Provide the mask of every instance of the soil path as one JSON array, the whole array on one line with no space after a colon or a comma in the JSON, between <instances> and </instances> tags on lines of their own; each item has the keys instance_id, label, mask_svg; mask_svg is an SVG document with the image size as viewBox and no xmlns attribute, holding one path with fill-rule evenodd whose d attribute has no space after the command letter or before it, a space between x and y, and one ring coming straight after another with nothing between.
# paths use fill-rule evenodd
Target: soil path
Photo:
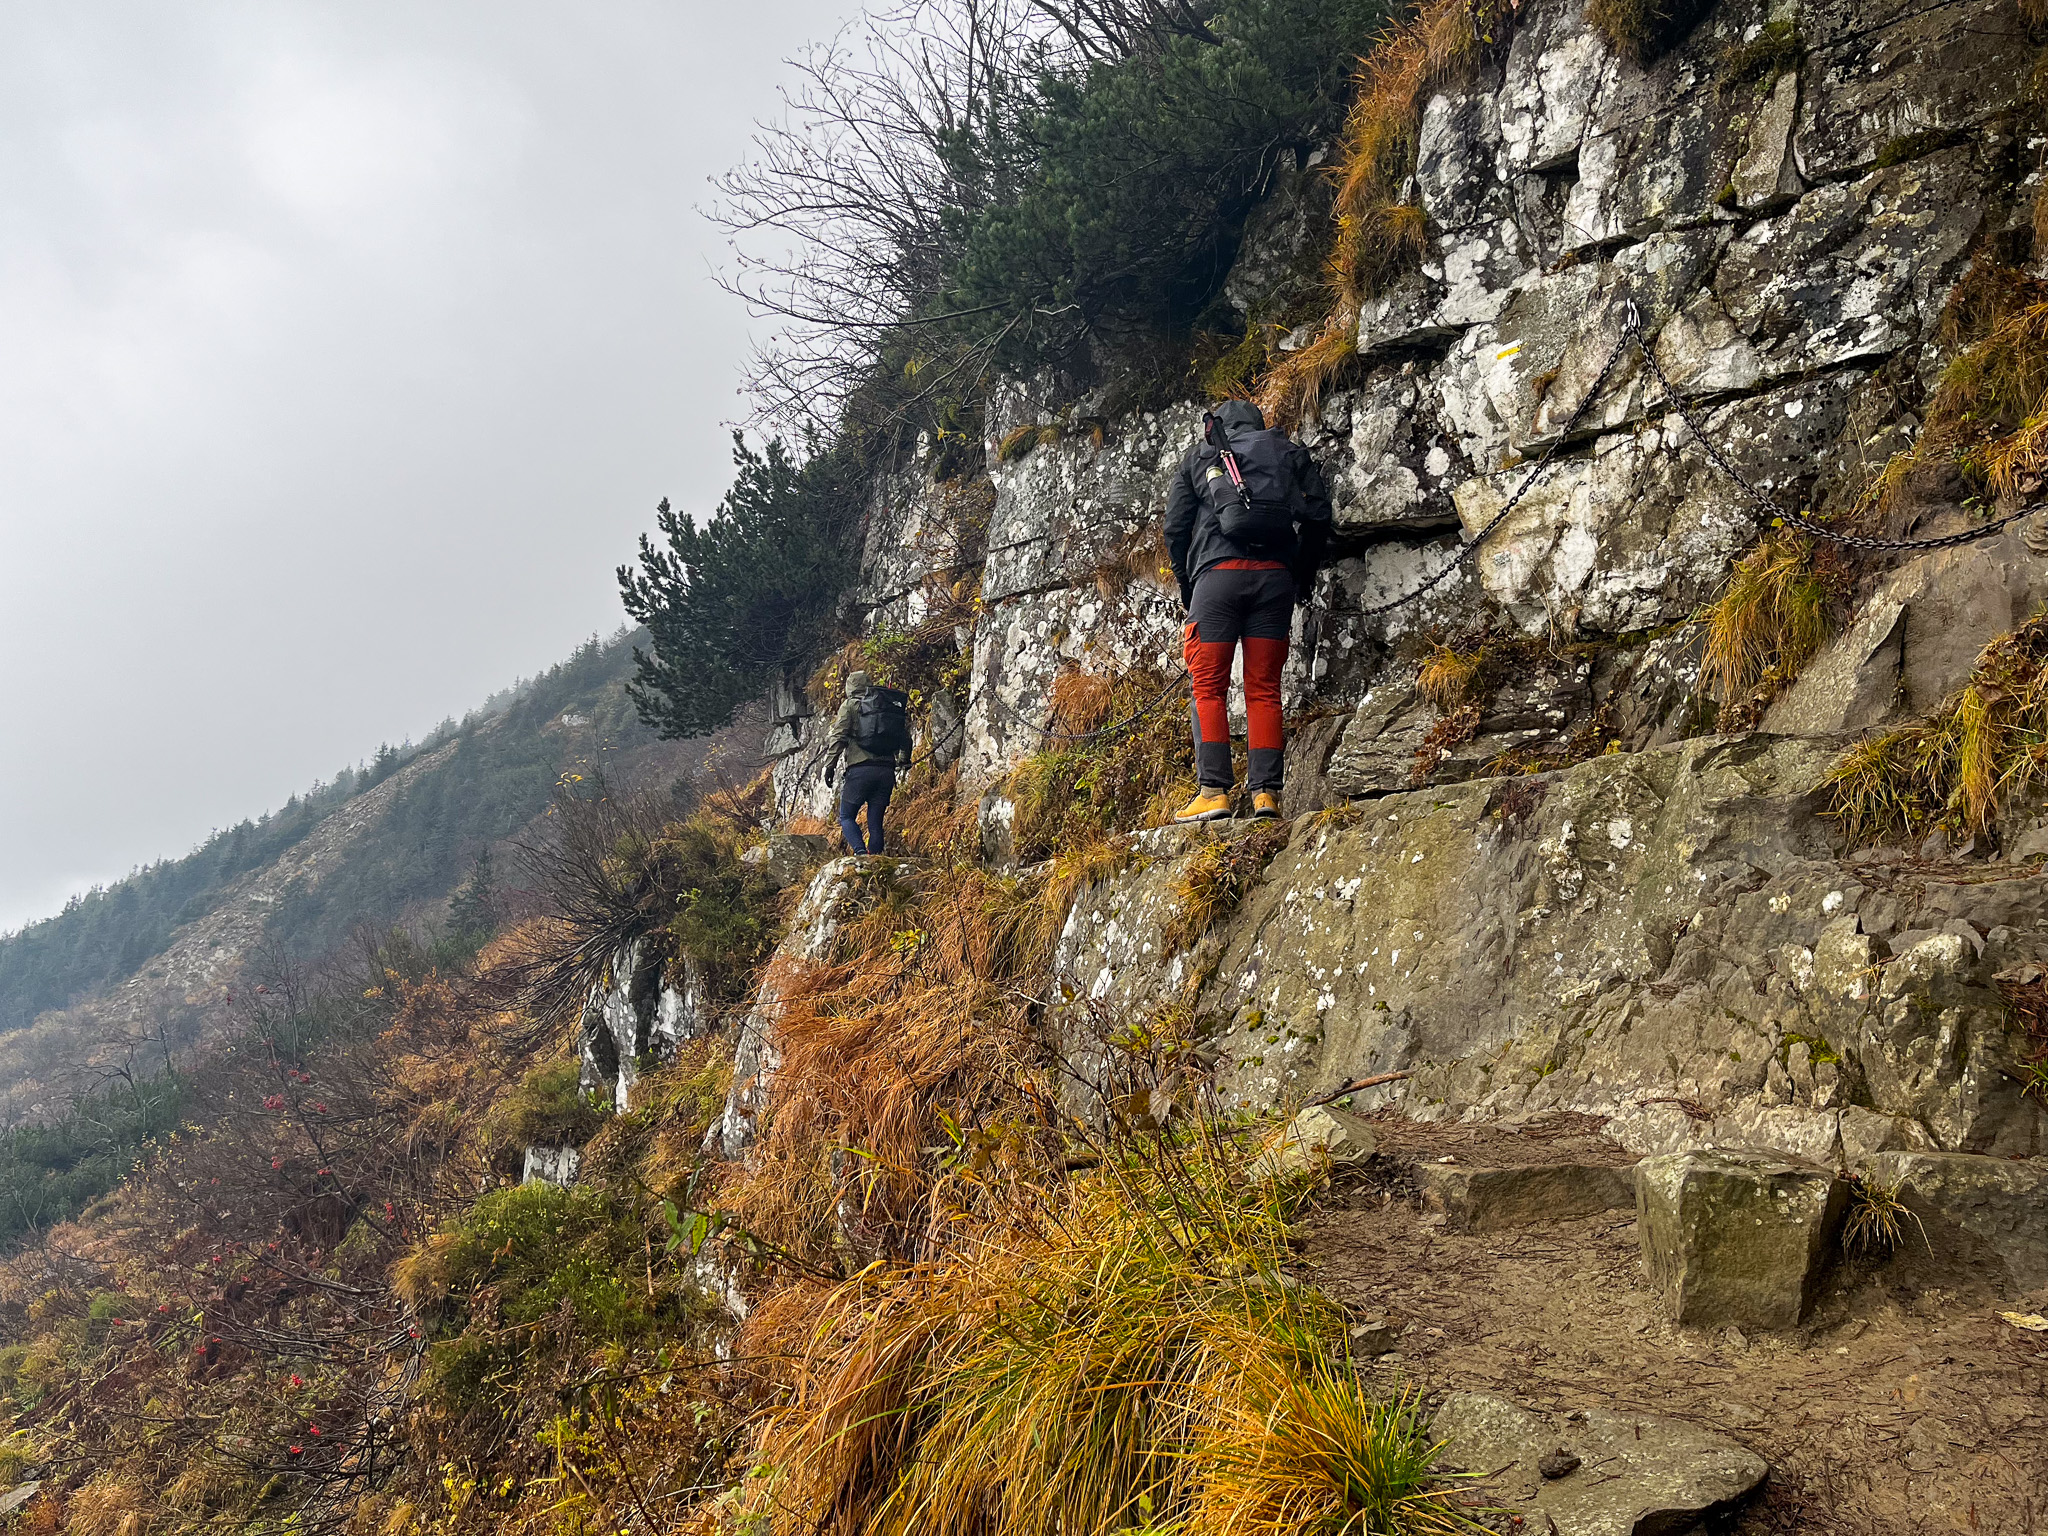
<instances>
[{"instance_id":1,"label":"soil path","mask_svg":"<svg viewBox=\"0 0 2048 1536\"><path fill-rule=\"evenodd\" d=\"M1303 1222L1307 1275L1358 1314L1385 1314L1402 1330L1399 1352L1372 1365L1367 1379L1414 1381L1432 1395L1456 1389L1487 1390L1548 1411L1611 1405L1690 1421L1727 1434L1770 1460L1772 1480L1732 1528L1742 1536L1795 1531L1883 1536L1955 1531L2000 1536L2048 1536L2048 1335L2021 1331L1999 1318L2000 1310L2043 1311L2048 1292L2020 1300L1933 1286L1918 1255L1839 1265L1807 1328L1786 1336L1674 1327L1644 1285L1632 1211L1476 1235L1449 1233L1414 1197L1413 1164L1447 1157L1478 1163L1578 1160L1596 1147L1581 1124L1566 1122L1512 1132L1388 1122L1372 1173L1337 1185Z\"/></svg>"}]
</instances>

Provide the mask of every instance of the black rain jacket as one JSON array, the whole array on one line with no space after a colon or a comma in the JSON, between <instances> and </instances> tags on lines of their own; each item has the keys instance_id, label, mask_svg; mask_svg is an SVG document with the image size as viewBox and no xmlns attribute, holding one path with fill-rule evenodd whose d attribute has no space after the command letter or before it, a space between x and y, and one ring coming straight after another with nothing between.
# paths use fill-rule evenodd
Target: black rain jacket
<instances>
[{"instance_id":1,"label":"black rain jacket","mask_svg":"<svg viewBox=\"0 0 2048 1536\"><path fill-rule=\"evenodd\" d=\"M1225 560L1248 558L1247 551L1223 538L1215 510L1200 490L1206 470L1220 461L1221 449L1204 438L1188 452L1174 478L1169 492L1164 527L1170 560L1184 606L1191 602L1195 582L1205 570ZM1326 551L1331 522L1331 512L1326 482L1312 455L1297 442L1291 445L1287 456L1306 505L1306 514L1296 520L1294 549L1263 556L1284 561L1293 576L1298 597L1305 596ZM1226 443L1231 435L1264 429L1263 413L1249 402L1230 399L1211 412Z\"/></svg>"}]
</instances>

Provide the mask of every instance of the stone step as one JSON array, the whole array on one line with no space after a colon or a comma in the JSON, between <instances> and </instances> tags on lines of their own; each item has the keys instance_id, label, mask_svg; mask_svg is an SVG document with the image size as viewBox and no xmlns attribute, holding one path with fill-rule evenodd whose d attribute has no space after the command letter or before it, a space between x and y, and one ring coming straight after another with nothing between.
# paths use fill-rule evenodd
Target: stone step
<instances>
[{"instance_id":1,"label":"stone step","mask_svg":"<svg viewBox=\"0 0 2048 1536\"><path fill-rule=\"evenodd\" d=\"M1650 1285L1674 1322L1700 1326L1740 1325L1778 1329L1793 1328L1805 1319L1815 1300L1819 1282L1836 1249L1835 1237L1847 1198L1846 1184L1830 1169L1774 1153L1743 1149L1711 1149L1653 1156L1636 1165L1635 1180L1639 1240Z\"/></svg>"},{"instance_id":2,"label":"stone step","mask_svg":"<svg viewBox=\"0 0 2048 1536\"><path fill-rule=\"evenodd\" d=\"M1562 1163L1491 1167L1421 1162L1415 1170L1426 1210L1444 1214L1448 1230L1475 1233L1585 1216L1633 1204L1634 1194L1631 1168L1601 1164Z\"/></svg>"}]
</instances>

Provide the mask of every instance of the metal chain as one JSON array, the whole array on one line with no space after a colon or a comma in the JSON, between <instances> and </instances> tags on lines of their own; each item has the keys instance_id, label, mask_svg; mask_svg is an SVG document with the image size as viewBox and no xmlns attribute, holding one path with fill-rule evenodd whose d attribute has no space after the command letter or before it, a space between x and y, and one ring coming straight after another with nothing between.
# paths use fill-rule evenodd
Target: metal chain
<instances>
[{"instance_id":1,"label":"metal chain","mask_svg":"<svg viewBox=\"0 0 2048 1536\"><path fill-rule=\"evenodd\" d=\"M2041 510L2034 504L1986 524L1954 534L1924 539L1890 539L1844 532L1784 507L1744 476L1704 431L1657 361L1647 341L1638 337L1644 362L1709 461L1740 488L1755 505L1761 522L1794 526L1808 534L1852 548L1879 551L1924 551L1953 547L1985 538Z\"/></svg>"},{"instance_id":2,"label":"metal chain","mask_svg":"<svg viewBox=\"0 0 2048 1536\"><path fill-rule=\"evenodd\" d=\"M1502 507L1454 557L1419 586L1385 603L1343 610L1321 609L1320 613L1350 612L1365 618L1377 617L1419 600L1471 560L1483 543L1501 526L1548 467L1590 405L1600 393L1614 367L1631 340L1641 341L1641 320L1635 305L1630 301L1624 312L1620 336L1586 393L1549 446Z\"/></svg>"},{"instance_id":3,"label":"metal chain","mask_svg":"<svg viewBox=\"0 0 2048 1536\"><path fill-rule=\"evenodd\" d=\"M1046 739L1067 742L1088 741L1126 729L1151 714L1190 676L1184 665L1159 692L1132 714L1117 722L1088 732L1072 733L1055 731L1032 722L1003 700L991 687L985 695L1014 721Z\"/></svg>"},{"instance_id":4,"label":"metal chain","mask_svg":"<svg viewBox=\"0 0 2048 1536\"><path fill-rule=\"evenodd\" d=\"M925 750L902 766L905 773L934 757L957 733L964 734L969 714L977 698L987 699L1016 723L1048 740L1066 742L1083 742L1107 736L1129 728L1150 715L1175 692L1190 675L1183 666L1156 695L1124 719L1088 732L1073 733L1057 731L1030 720L1002 699L990 681L972 693L951 725L931 736ZM799 785L816 768L832 744L829 739L818 743L798 775ZM781 807L778 793L778 812Z\"/></svg>"}]
</instances>

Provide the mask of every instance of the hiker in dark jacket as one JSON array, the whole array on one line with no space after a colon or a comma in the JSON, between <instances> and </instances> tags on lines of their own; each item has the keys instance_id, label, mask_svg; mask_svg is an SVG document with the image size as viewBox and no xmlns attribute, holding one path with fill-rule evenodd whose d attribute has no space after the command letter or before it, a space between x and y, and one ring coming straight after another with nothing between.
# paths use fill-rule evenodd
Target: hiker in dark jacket
<instances>
[{"instance_id":1,"label":"hiker in dark jacket","mask_svg":"<svg viewBox=\"0 0 2048 1536\"><path fill-rule=\"evenodd\" d=\"M1233 781L1226 693L1236 650L1242 643L1249 761L1247 780L1254 817L1278 817L1283 780L1284 747L1280 682L1289 647L1293 606L1305 601L1327 545L1332 513L1322 472L1304 447L1265 425L1261 411L1249 402L1231 399L1204 415L1202 439L1187 454L1171 485L1163 530L1186 614L1183 651L1193 682L1193 714L1199 793L1174 819L1185 822L1230 817Z\"/></svg>"},{"instance_id":2,"label":"hiker in dark jacket","mask_svg":"<svg viewBox=\"0 0 2048 1536\"><path fill-rule=\"evenodd\" d=\"M864 748L859 741L862 699L875 689L868 673L855 669L845 677L844 700L833 722L829 738L832 744L824 768L824 781L830 787L838 760L844 756L847 767L839 795L839 824L848 848L854 854L880 854L884 851L886 809L895 786L898 763L908 766L910 746L907 734L893 755ZM864 804L866 808L867 830L865 841L856 817Z\"/></svg>"}]
</instances>

